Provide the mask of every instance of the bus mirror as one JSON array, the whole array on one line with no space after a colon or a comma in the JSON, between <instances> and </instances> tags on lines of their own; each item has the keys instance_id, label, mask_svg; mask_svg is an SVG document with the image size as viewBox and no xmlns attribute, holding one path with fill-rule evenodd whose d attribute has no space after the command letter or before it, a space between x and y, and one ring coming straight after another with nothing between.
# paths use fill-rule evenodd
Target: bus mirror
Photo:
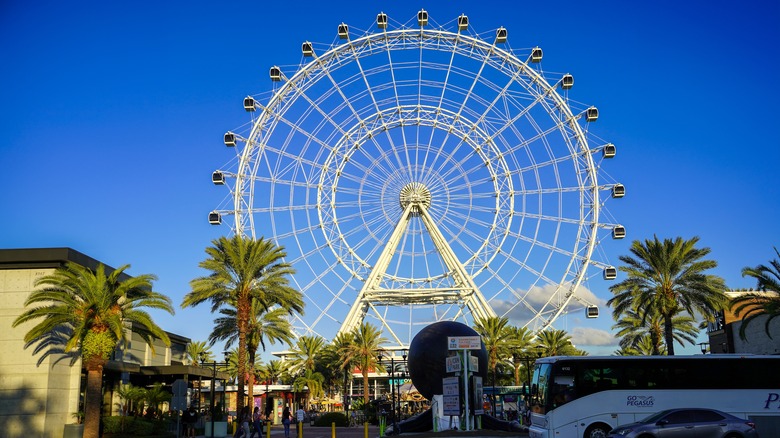
<instances>
[{"instance_id":1,"label":"bus mirror","mask_svg":"<svg viewBox=\"0 0 780 438\"><path fill-rule=\"evenodd\" d=\"M528 396L529 394L528 388L527 384L523 384L522 389L522 395L524 396Z\"/></svg>"},{"instance_id":2,"label":"bus mirror","mask_svg":"<svg viewBox=\"0 0 780 438\"><path fill-rule=\"evenodd\" d=\"M531 389L531 395L535 395L534 396L538 394L538 388L536 384L532 384Z\"/></svg>"}]
</instances>

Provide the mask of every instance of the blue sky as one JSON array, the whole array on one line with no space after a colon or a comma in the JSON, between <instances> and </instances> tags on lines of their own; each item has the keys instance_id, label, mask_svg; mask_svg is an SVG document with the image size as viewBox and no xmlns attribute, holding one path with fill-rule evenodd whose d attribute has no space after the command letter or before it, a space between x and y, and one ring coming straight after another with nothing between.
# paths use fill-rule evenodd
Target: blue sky
<instances>
[{"instance_id":1,"label":"blue sky","mask_svg":"<svg viewBox=\"0 0 780 438\"><path fill-rule=\"evenodd\" d=\"M155 287L179 304L210 241L228 229L208 225L206 215L224 199L225 192L213 186L208 176L228 161L221 134L248 121L240 102L244 96L269 91L268 66L297 64L302 40L331 44L340 22L367 30L380 10L404 23L424 7L437 23L446 23L464 12L478 31L507 27L513 47L543 47L545 69L571 72L576 77L575 100L598 106L601 115L594 132L617 145L619 154L608 173L627 187L627 198L609 205L609 212L627 228L627 238L604 247L607 258L615 264L634 239L699 236L720 266L715 270L733 288L749 288L753 282L740 276L741 267L768 262L780 240L777 224L780 196L776 171L780 156L778 127L780 89L774 82L780 66L780 2L702 2L358 2L167 2L160 4L129 2L26 2L10 0L0 4L0 47L4 61L0 67L0 161L7 179L0 197L0 248L68 246L113 266L131 263L130 274L152 273L160 277ZM212 318L205 306L156 317L165 329L199 340L207 338ZM569 316L566 328L587 327L576 340L579 347L599 354L614 351L602 334L613 323L605 308L597 322ZM608 284L589 285L601 299L609 299Z\"/></svg>"}]
</instances>

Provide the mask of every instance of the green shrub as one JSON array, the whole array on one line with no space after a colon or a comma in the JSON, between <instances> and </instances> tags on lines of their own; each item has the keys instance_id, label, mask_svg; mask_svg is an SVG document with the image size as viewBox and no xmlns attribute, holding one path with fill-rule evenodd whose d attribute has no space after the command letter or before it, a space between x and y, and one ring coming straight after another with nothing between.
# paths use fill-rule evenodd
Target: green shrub
<instances>
[{"instance_id":1,"label":"green shrub","mask_svg":"<svg viewBox=\"0 0 780 438\"><path fill-rule=\"evenodd\" d=\"M154 436L167 435L168 420L149 420L141 417L127 416L102 417L103 425L103 433L108 435L121 436L148 437Z\"/></svg>"},{"instance_id":2,"label":"green shrub","mask_svg":"<svg viewBox=\"0 0 780 438\"><path fill-rule=\"evenodd\" d=\"M349 425L348 418L343 413L337 412L330 412L321 415L314 421L314 426L319 427L330 427L333 422L338 427L346 427Z\"/></svg>"}]
</instances>

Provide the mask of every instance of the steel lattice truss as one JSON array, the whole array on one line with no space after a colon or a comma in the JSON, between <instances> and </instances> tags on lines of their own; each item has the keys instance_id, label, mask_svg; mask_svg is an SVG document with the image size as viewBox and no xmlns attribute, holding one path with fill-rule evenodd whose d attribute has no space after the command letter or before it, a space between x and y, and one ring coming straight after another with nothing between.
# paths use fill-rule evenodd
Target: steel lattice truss
<instances>
[{"instance_id":1,"label":"steel lattice truss","mask_svg":"<svg viewBox=\"0 0 780 438\"><path fill-rule=\"evenodd\" d=\"M329 338L367 319L382 327L388 337L405 345L422 326L438 320L461 319L470 325L476 317L499 315L538 331L548 327L563 313L592 303L578 293L586 280L613 269L593 256L601 239L624 236L625 228L605 220L604 201L624 194L624 186L609 181L600 164L614 155L615 146L597 139L587 131L599 112L567 98L574 79L569 75L550 76L541 70L541 49L512 50L501 38L502 27L491 39L469 32L458 18L459 29L403 25L357 34L340 25L341 38L329 45L304 44L301 65L271 68L272 91L245 99L245 107L253 116L250 124L226 134L226 144L236 147L236 159L214 175L215 183L229 185L231 197L209 216L212 223L230 222L233 233L254 237L265 234L287 249L289 262L296 268L295 283L306 296L306 314L295 321L298 333L316 333Z\"/></svg>"}]
</instances>

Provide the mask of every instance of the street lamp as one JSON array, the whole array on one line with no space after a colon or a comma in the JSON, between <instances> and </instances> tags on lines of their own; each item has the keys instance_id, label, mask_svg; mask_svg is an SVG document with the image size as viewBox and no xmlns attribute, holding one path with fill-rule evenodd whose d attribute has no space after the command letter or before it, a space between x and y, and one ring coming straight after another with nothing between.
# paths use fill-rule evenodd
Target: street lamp
<instances>
[{"instance_id":1,"label":"street lamp","mask_svg":"<svg viewBox=\"0 0 780 438\"><path fill-rule=\"evenodd\" d=\"M227 367L228 363L229 351L224 352L225 359L225 363L218 363L214 361L208 364L212 367L212 376L210 388L210 406L211 428L211 438L214 438L214 420L215 414L214 410L215 388L215 384L217 368L218 365ZM201 352L200 355L201 365L204 366L208 363L206 363L207 356L206 352ZM223 387L223 410L224 408L224 385Z\"/></svg>"},{"instance_id":2,"label":"street lamp","mask_svg":"<svg viewBox=\"0 0 780 438\"><path fill-rule=\"evenodd\" d=\"M395 381L394 383L395 371L394 356L390 353L390 371L389 375L390 377L391 399L392 406L393 412L393 428L394 434L397 430L397 426L395 404ZM377 360L381 366L384 356L381 350L377 355Z\"/></svg>"},{"instance_id":3,"label":"street lamp","mask_svg":"<svg viewBox=\"0 0 780 438\"><path fill-rule=\"evenodd\" d=\"M707 352L707 346L710 344L707 342L702 342L698 344L700 346L702 354L706 354Z\"/></svg>"}]
</instances>

